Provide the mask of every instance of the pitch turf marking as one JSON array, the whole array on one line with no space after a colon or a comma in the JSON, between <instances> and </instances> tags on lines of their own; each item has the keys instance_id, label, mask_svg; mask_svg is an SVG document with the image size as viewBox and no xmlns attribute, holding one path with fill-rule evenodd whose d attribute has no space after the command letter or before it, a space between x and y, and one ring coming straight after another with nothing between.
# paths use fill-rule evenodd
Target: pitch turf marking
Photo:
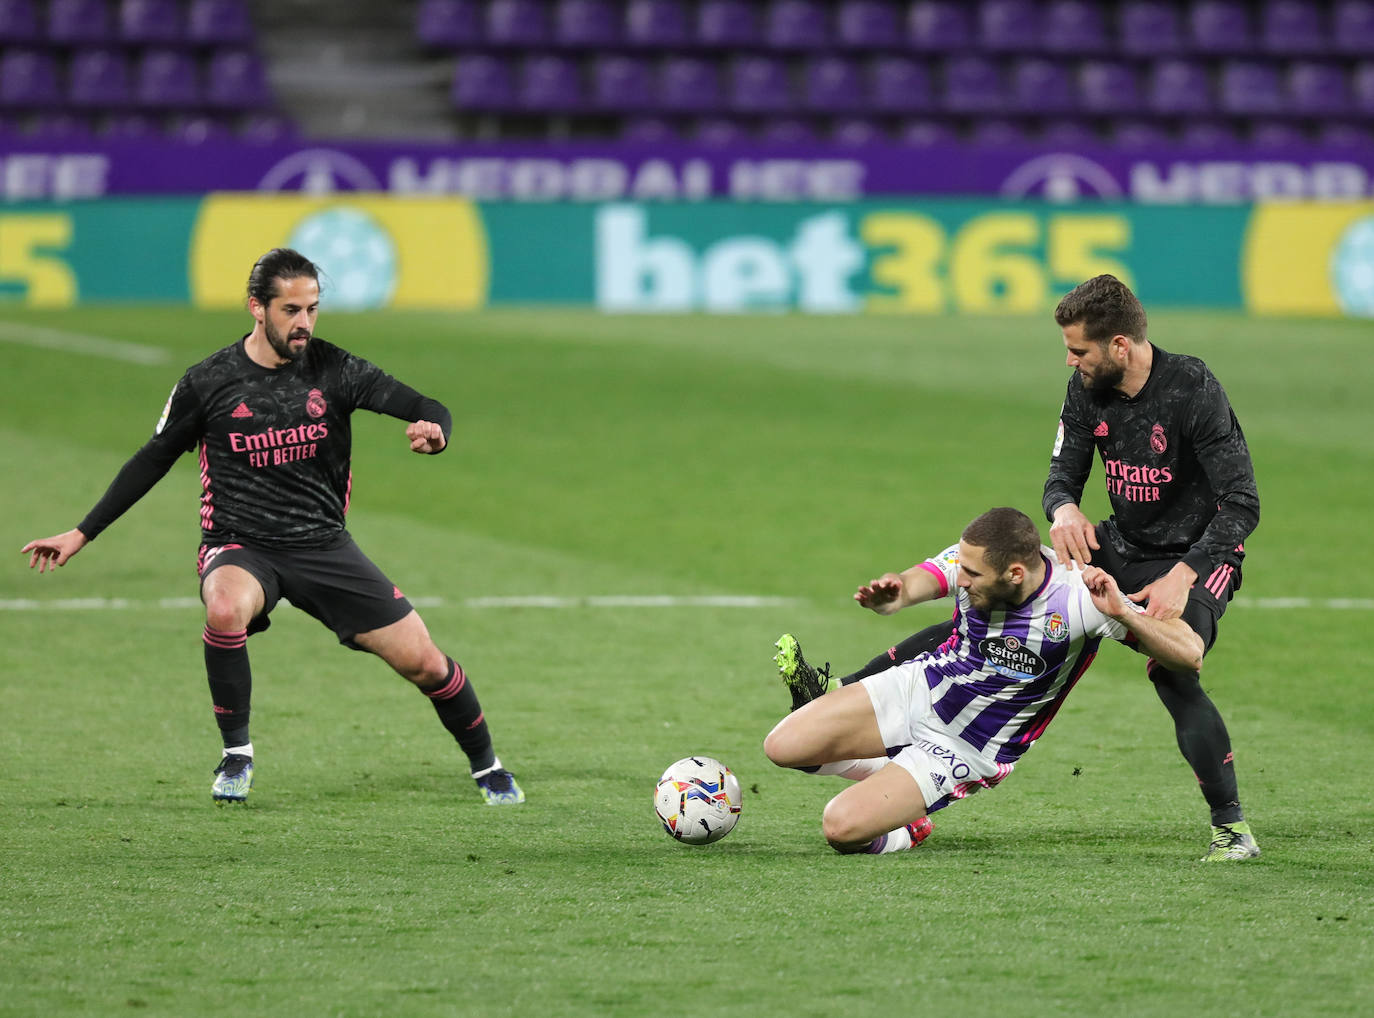
<instances>
[{"instance_id":1,"label":"pitch turf marking","mask_svg":"<svg viewBox=\"0 0 1374 1018\"><path fill-rule=\"evenodd\" d=\"M169 361L168 352L160 348L97 336L11 322L0 323L0 341L145 365L159 365Z\"/></svg>"},{"instance_id":2,"label":"pitch turf marking","mask_svg":"<svg viewBox=\"0 0 1374 1018\"><path fill-rule=\"evenodd\" d=\"M596 595L576 597L538 596L496 596L455 599L435 596L410 598L412 605L418 608L539 608L554 609L577 608L757 608L790 606L802 603L807 599L782 597L742 595L711 595L689 596L665 595ZM147 599L90 597L51 599L0 599L0 611L66 611L172 609L199 608L201 603L196 597L174 597ZM1256 598L1238 597L1233 602L1233 607L1244 609L1316 609L1326 611L1374 611L1374 598Z\"/></svg>"}]
</instances>

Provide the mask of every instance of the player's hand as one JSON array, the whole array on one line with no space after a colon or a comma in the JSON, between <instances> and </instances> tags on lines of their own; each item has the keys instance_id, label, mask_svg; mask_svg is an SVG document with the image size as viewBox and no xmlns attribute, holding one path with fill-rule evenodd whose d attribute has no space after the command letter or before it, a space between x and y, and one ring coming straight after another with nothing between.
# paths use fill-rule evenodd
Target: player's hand
<instances>
[{"instance_id":1,"label":"player's hand","mask_svg":"<svg viewBox=\"0 0 1374 1018\"><path fill-rule=\"evenodd\" d=\"M53 571L58 567L62 566L88 543L86 536L77 528L67 532L47 538L30 541L21 549L21 553L30 555L30 569L37 567L39 572Z\"/></svg>"},{"instance_id":2,"label":"player's hand","mask_svg":"<svg viewBox=\"0 0 1374 1018\"><path fill-rule=\"evenodd\" d=\"M871 610L880 615L889 615L902 608L901 597L904 586L902 578L896 573L889 573L860 586L853 597L862 606Z\"/></svg>"},{"instance_id":3,"label":"player's hand","mask_svg":"<svg viewBox=\"0 0 1374 1018\"><path fill-rule=\"evenodd\" d=\"M1164 621L1180 617L1185 609L1190 591L1196 579L1196 573L1189 567L1180 562L1168 573L1136 592L1128 595L1131 600L1138 603L1148 602L1145 614Z\"/></svg>"},{"instance_id":4,"label":"player's hand","mask_svg":"<svg viewBox=\"0 0 1374 1018\"><path fill-rule=\"evenodd\" d=\"M1066 503L1055 510L1050 532L1051 542L1059 563L1069 569L1079 566L1085 566L1091 562L1091 550L1100 549L1093 524L1074 503Z\"/></svg>"},{"instance_id":5,"label":"player's hand","mask_svg":"<svg viewBox=\"0 0 1374 1018\"><path fill-rule=\"evenodd\" d=\"M1118 619L1124 616L1128 610L1125 598L1113 577L1100 567L1084 566L1082 577L1094 604L1106 617Z\"/></svg>"},{"instance_id":6,"label":"player's hand","mask_svg":"<svg viewBox=\"0 0 1374 1018\"><path fill-rule=\"evenodd\" d=\"M427 454L437 453L445 447L446 443L441 427L437 423L425 421L419 421L407 425L406 434L410 441L411 450L416 453Z\"/></svg>"}]
</instances>

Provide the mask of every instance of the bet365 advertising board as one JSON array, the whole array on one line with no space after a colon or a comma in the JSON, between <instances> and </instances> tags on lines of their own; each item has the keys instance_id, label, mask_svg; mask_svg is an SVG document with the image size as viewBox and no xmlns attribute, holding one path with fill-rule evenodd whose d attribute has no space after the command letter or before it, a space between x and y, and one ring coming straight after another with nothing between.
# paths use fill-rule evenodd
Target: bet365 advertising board
<instances>
[{"instance_id":1,"label":"bet365 advertising board","mask_svg":"<svg viewBox=\"0 0 1374 1018\"><path fill-rule=\"evenodd\" d=\"M1125 279L1151 307L1233 308L1268 314L1374 315L1374 204L1353 202L1210 206L1015 203L989 200L867 200L838 203L476 203L460 198L352 194L318 197L225 193L193 198L131 198L0 206L0 301L45 308L97 302L177 302L205 308L241 307L248 268L271 246L294 246L316 261L326 273L324 304L330 311L396 308L468 310L493 305L582 304L616 312L1041 313L1078 281L1105 271Z\"/></svg>"}]
</instances>

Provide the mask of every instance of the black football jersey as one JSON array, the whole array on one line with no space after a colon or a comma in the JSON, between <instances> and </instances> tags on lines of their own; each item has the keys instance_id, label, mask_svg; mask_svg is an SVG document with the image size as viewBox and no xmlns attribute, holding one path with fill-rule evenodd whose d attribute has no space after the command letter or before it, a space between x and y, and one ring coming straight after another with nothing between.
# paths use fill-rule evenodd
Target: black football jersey
<instances>
[{"instance_id":1,"label":"black football jersey","mask_svg":"<svg viewBox=\"0 0 1374 1018\"><path fill-rule=\"evenodd\" d=\"M1155 346L1151 374L1141 391L1131 399L1117 391L1086 390L1077 371L1069 381L1042 504L1048 518L1061 504L1079 502L1096 452L1104 467L1104 480L1113 511L1105 530L1115 549L1129 561L1178 557L1203 578L1223 562L1238 563L1243 554L1243 543L1259 522L1259 501L1252 463L1245 437L1220 383L1199 358L1168 353Z\"/></svg>"},{"instance_id":2,"label":"black football jersey","mask_svg":"<svg viewBox=\"0 0 1374 1018\"><path fill-rule=\"evenodd\" d=\"M152 438L129 463L79 528L92 539L147 491L183 452L198 451L202 489L200 516L203 539L208 545L235 542L294 548L320 547L337 538L344 529L351 485L351 413L360 408L408 419L440 422L447 440L452 420L441 405L420 395L371 363L314 336L300 360L269 370L249 358L242 338L190 368L172 390Z\"/></svg>"}]
</instances>

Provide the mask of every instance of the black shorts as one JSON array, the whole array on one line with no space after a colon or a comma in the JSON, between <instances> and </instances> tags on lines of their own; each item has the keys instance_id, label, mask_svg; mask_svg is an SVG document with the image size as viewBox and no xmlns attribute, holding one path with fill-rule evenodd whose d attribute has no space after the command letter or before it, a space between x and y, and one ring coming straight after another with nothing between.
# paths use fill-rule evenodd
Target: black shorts
<instances>
[{"instance_id":1,"label":"black shorts","mask_svg":"<svg viewBox=\"0 0 1374 1018\"><path fill-rule=\"evenodd\" d=\"M263 611L249 624L249 634L264 631L270 623L268 616L282 597L332 630L344 646L361 650L352 640L357 634L369 632L397 622L413 611L411 605L399 590L345 533L338 541L322 549L280 550L235 543L201 546L198 564L201 585L214 569L230 564L247 570L261 585L265 598Z\"/></svg>"},{"instance_id":2,"label":"black shorts","mask_svg":"<svg viewBox=\"0 0 1374 1018\"><path fill-rule=\"evenodd\" d=\"M1199 577L1191 589L1182 617L1204 642L1204 655L1216 641L1218 623L1234 593L1240 588L1242 579L1241 564L1238 558L1225 561L1208 577ZM1100 550L1093 552L1092 564L1100 566L1113 577L1124 594L1132 594L1169 572L1180 560L1174 558L1127 561L1116 552L1099 523L1096 532Z\"/></svg>"}]
</instances>

